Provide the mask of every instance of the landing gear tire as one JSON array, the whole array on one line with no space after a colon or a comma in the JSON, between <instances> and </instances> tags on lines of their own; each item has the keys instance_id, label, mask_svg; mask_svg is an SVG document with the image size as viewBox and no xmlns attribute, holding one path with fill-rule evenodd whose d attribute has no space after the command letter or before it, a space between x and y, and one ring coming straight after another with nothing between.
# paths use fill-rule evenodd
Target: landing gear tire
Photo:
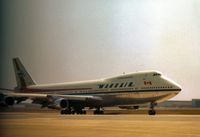
<instances>
[{"instance_id":1,"label":"landing gear tire","mask_svg":"<svg viewBox=\"0 0 200 137\"><path fill-rule=\"evenodd\" d=\"M83 114L86 114L86 111L84 109Z\"/></svg>"},{"instance_id":2,"label":"landing gear tire","mask_svg":"<svg viewBox=\"0 0 200 137\"><path fill-rule=\"evenodd\" d=\"M65 114L64 110L61 110L60 113L61 115Z\"/></svg>"},{"instance_id":3,"label":"landing gear tire","mask_svg":"<svg viewBox=\"0 0 200 137\"><path fill-rule=\"evenodd\" d=\"M85 114L86 114L86 111L84 110L78 110L74 111L74 113L78 114L82 114L80 115Z\"/></svg>"},{"instance_id":4,"label":"landing gear tire","mask_svg":"<svg viewBox=\"0 0 200 137\"><path fill-rule=\"evenodd\" d=\"M99 110L95 110L93 114L104 114L104 111L101 110L97 111Z\"/></svg>"},{"instance_id":5,"label":"landing gear tire","mask_svg":"<svg viewBox=\"0 0 200 137\"><path fill-rule=\"evenodd\" d=\"M86 111L84 110L81 109L83 108L67 108L60 111L60 113L61 115L66 114L79 114L77 115L82 114L86 114Z\"/></svg>"},{"instance_id":6,"label":"landing gear tire","mask_svg":"<svg viewBox=\"0 0 200 137\"><path fill-rule=\"evenodd\" d=\"M100 111L100 114L104 114L104 111Z\"/></svg>"},{"instance_id":7,"label":"landing gear tire","mask_svg":"<svg viewBox=\"0 0 200 137\"><path fill-rule=\"evenodd\" d=\"M73 111L70 113L74 115L75 113L75 111Z\"/></svg>"},{"instance_id":8,"label":"landing gear tire","mask_svg":"<svg viewBox=\"0 0 200 137\"><path fill-rule=\"evenodd\" d=\"M150 115L155 115L156 113L156 111L154 110L149 110L148 113Z\"/></svg>"},{"instance_id":9,"label":"landing gear tire","mask_svg":"<svg viewBox=\"0 0 200 137\"><path fill-rule=\"evenodd\" d=\"M61 115L66 114L72 114L72 111L69 109L63 109L65 110L61 110L60 113Z\"/></svg>"}]
</instances>

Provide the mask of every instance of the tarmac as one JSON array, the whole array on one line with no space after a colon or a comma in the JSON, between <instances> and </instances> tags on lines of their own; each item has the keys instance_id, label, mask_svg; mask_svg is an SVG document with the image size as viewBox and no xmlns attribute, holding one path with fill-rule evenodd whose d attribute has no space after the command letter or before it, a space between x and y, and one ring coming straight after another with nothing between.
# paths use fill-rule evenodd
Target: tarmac
<instances>
[{"instance_id":1,"label":"tarmac","mask_svg":"<svg viewBox=\"0 0 200 137\"><path fill-rule=\"evenodd\" d=\"M114 114L104 115L61 115L55 112L0 112L0 137L200 137L200 115L163 115L165 114L160 115L150 116L146 114L138 114L130 115L125 114L121 115L112 115Z\"/></svg>"}]
</instances>

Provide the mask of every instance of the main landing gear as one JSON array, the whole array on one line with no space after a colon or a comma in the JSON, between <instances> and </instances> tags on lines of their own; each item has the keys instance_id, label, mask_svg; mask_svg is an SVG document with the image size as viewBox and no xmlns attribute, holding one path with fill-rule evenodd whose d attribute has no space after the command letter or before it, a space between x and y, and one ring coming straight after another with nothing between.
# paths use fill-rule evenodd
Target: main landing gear
<instances>
[{"instance_id":1,"label":"main landing gear","mask_svg":"<svg viewBox=\"0 0 200 137\"><path fill-rule=\"evenodd\" d=\"M104 114L104 112L102 108L98 107L93 113L94 114Z\"/></svg>"},{"instance_id":2,"label":"main landing gear","mask_svg":"<svg viewBox=\"0 0 200 137\"><path fill-rule=\"evenodd\" d=\"M154 107L158 104L156 103L151 103L150 106L150 110L148 112L149 115L156 115L156 110L155 112Z\"/></svg>"},{"instance_id":3,"label":"main landing gear","mask_svg":"<svg viewBox=\"0 0 200 137\"><path fill-rule=\"evenodd\" d=\"M81 109L74 109L72 110L71 108L67 108L62 110L61 109L60 114L86 114L86 111Z\"/></svg>"}]
</instances>

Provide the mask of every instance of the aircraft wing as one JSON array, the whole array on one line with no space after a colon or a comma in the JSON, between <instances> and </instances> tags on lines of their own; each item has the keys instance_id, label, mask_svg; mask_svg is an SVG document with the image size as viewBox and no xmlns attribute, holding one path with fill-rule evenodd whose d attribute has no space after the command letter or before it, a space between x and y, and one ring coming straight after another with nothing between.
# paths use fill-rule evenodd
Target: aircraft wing
<instances>
[{"instance_id":1,"label":"aircraft wing","mask_svg":"<svg viewBox=\"0 0 200 137\"><path fill-rule=\"evenodd\" d=\"M69 95L53 94L42 94L26 93L18 93L12 92L10 93L3 93L4 95L16 98L20 97L24 97L32 99L35 98L63 98L69 100L78 100L83 101L89 99L97 100L101 100L101 98L96 96L76 95Z\"/></svg>"},{"instance_id":2,"label":"aircraft wing","mask_svg":"<svg viewBox=\"0 0 200 137\"><path fill-rule=\"evenodd\" d=\"M89 102L96 101L94 102L101 101L102 99L102 98L97 96L87 95L68 95L56 94L52 94L32 93L18 93L11 91L7 92L2 92L0 93L3 97L4 98L4 102L9 105L13 105L15 100L19 103L22 101L26 101L24 100L29 99L33 100L33 103L40 104L42 104L42 107L48 107L50 104L52 109L53 108L52 105L58 106L62 100L76 102L84 102L91 101Z\"/></svg>"}]
</instances>

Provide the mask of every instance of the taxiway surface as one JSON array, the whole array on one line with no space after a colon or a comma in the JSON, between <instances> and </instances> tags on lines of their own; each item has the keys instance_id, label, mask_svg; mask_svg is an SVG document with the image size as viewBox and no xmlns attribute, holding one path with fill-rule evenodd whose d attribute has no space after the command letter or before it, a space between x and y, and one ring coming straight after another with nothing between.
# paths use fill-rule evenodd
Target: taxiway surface
<instances>
[{"instance_id":1,"label":"taxiway surface","mask_svg":"<svg viewBox=\"0 0 200 137\"><path fill-rule=\"evenodd\" d=\"M44 113L12 112L2 112L0 115L0 137L135 137L196 137L200 137L200 115L158 115L154 116L144 115L60 115L57 113Z\"/></svg>"}]
</instances>

